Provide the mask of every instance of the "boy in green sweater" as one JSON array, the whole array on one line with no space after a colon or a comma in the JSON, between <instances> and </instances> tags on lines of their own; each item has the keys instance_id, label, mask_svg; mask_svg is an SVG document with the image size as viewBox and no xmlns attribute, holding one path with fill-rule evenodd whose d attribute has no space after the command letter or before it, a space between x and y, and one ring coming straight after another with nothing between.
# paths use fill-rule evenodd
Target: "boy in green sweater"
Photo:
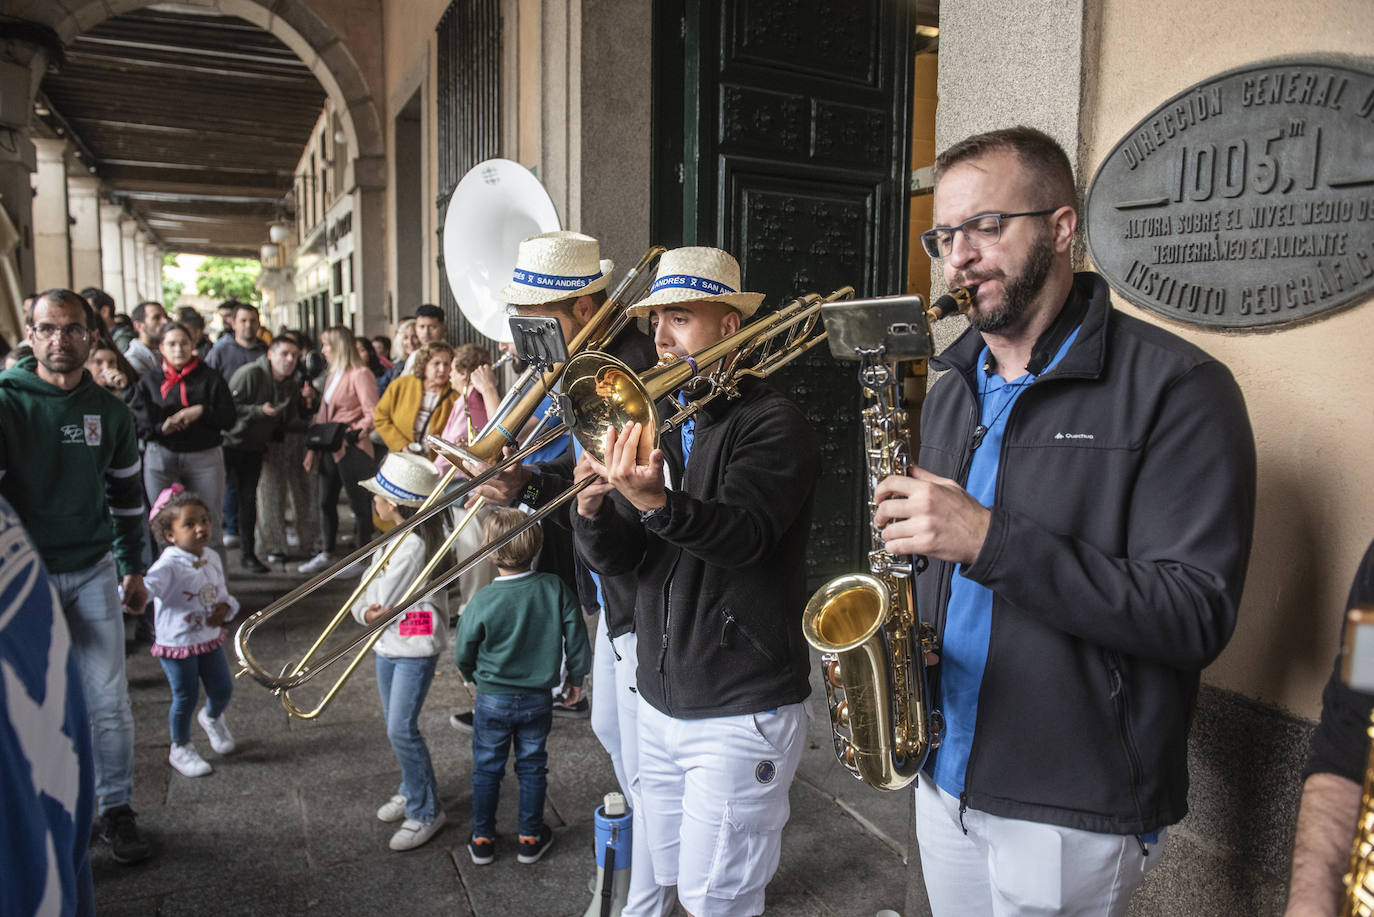
<instances>
[{"instance_id":1,"label":"boy in green sweater","mask_svg":"<svg viewBox=\"0 0 1374 917\"><path fill-rule=\"evenodd\" d=\"M460 619L455 644L455 661L464 679L477 685L473 727L473 831L467 847L473 862L483 866L494 859L495 818L500 787L510 746L515 745L515 772L519 781L519 863L536 863L552 843L552 832L543 820L547 767L546 741L552 724L552 689L559 684L561 662L566 652L569 684L580 685L590 669L590 648L577 597L558 576L529 569L543 542L541 529L535 525L493 554L499 576L474 594ZM517 509L495 508L484 525L485 544L506 536L528 517Z\"/></svg>"}]
</instances>

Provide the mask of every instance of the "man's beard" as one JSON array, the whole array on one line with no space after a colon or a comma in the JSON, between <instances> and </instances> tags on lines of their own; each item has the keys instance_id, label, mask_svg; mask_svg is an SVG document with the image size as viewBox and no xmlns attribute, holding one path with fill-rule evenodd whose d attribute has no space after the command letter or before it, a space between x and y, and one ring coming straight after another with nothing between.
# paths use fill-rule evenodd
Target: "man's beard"
<instances>
[{"instance_id":1,"label":"man's beard","mask_svg":"<svg viewBox=\"0 0 1374 917\"><path fill-rule=\"evenodd\" d=\"M1053 245L1049 234L1041 232L1036 238L1025 266L1019 274L1011 278L1002 277L1003 281L1004 301L999 308L989 311L971 309L967 314L969 325L982 334L1003 332L1020 324L1045 282L1053 265ZM963 282L979 282L980 278L973 277Z\"/></svg>"}]
</instances>

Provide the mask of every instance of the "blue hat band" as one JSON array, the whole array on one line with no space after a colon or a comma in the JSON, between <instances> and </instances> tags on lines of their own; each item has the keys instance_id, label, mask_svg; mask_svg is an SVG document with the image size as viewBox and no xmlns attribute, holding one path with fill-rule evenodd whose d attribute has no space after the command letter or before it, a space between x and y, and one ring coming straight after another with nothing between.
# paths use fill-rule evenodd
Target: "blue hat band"
<instances>
[{"instance_id":1,"label":"blue hat band","mask_svg":"<svg viewBox=\"0 0 1374 917\"><path fill-rule=\"evenodd\" d=\"M542 289L571 290L579 289L602 277L602 273L598 272L591 275L580 276L553 275L521 270L517 268L513 272L513 281L524 285Z\"/></svg>"},{"instance_id":2,"label":"blue hat band","mask_svg":"<svg viewBox=\"0 0 1374 917\"><path fill-rule=\"evenodd\" d=\"M678 288L683 288L701 291L713 295L736 294L737 290L725 284L706 278L693 275L679 274L659 277L653 285L650 291L650 295L663 289Z\"/></svg>"},{"instance_id":3,"label":"blue hat band","mask_svg":"<svg viewBox=\"0 0 1374 917\"><path fill-rule=\"evenodd\" d=\"M387 493L400 499L424 501L425 495L411 492L400 487L389 480L379 471L376 475L374 479L378 486Z\"/></svg>"}]
</instances>

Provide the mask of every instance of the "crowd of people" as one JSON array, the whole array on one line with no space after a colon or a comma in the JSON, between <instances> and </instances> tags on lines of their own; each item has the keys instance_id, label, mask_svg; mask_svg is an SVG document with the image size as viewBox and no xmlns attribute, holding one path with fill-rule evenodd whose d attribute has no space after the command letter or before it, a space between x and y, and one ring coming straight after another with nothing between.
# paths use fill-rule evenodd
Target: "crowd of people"
<instances>
[{"instance_id":1,"label":"crowd of people","mask_svg":"<svg viewBox=\"0 0 1374 917\"><path fill-rule=\"evenodd\" d=\"M227 547L250 573L299 551L299 574L320 573L339 561L339 496L346 494L360 545L401 526L356 567L367 583L350 612L378 632L374 659L385 727L401 776L376 818L399 823L389 847L411 851L449 823L418 717L445 651L476 692L474 708L449 719L473 738L472 799L466 851L481 866L502 854L494 813L509 756L519 783L517 860L537 863L555 839L542 817L552 716L587 708L581 682L592 673L591 722L633 813L627 917L664 917L680 902L690 915L762 915L790 813L789 792L806 740L812 658L801 633L811 515L821 470L822 443L795 402L716 347L754 319L765 295L744 290L739 262L721 249L689 246L664 253L649 293L625 307L631 321L610 339L609 263L592 237L559 230L520 242L512 278L499 294L514 314L554 319L568 344L588 339L638 373L665 356L692 367L689 401L726 375L725 392L663 431L633 421L609 430L595 453L565 436L519 464L487 465L539 427L543 406L512 424L485 349L450 346L442 309L422 305L387 337L366 339L339 325L320 334L318 374L302 371L313 343L299 331L264 332L253 306L225 303L222 338L207 348L197 319L142 302L123 323L103 292L48 290L27 304L28 348L0 379L0 528L27 528L13 555L54 585L24 592L25 628L51 632L47 669L29 660L23 679L58 686L49 714L70 736L70 766L51 777L60 812L16 807L16 823L46 819L64 851L63 894L90 898L82 825L92 817L120 863L150 855L131 810L133 725L123 671L123 612L155 611L154 648L170 683L170 766L190 778L212 772L190 737L195 718L216 755L233 752L223 626L240 610L225 585ZM1021 127L973 136L942 152L935 165L934 227L919 238L951 286L969 290L968 329L932 362L944 371L925 400L917 465L873 483L871 528L890 554L916 556L918 607L939 638L926 663L944 739L923 763L913 799L925 885L934 914L1122 914L1187 810L1187 738L1202 673L1233 633L1250 550L1256 495L1255 444L1240 389L1224 364L1167 331L1117 311L1102 277L1073 270L1079 196L1067 154L1043 132ZM1291 913L1333 913L1358 794L1361 736L1371 698L1344 691L1333 673L1300 819ZM491 548L491 571L426 596L414 574L459 533L459 518ZM492 474L454 512L411 523L418 508L453 476ZM498 437L480 456L435 448L434 436L457 445ZM1368 601L1368 557L1350 601ZM549 506L577 480L583 488L572 504ZM682 404L670 392L658 408L668 417ZM600 612L591 642L582 615Z\"/></svg>"}]
</instances>

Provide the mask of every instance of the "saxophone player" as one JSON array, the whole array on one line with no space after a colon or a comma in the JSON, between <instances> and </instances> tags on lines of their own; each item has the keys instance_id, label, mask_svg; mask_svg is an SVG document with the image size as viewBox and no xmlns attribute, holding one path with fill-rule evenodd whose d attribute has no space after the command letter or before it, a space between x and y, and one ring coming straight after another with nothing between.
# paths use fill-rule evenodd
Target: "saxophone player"
<instances>
[{"instance_id":1,"label":"saxophone player","mask_svg":"<svg viewBox=\"0 0 1374 917\"><path fill-rule=\"evenodd\" d=\"M1227 368L1191 343L1111 308L1108 284L1095 274L1073 272L1072 249L1077 226L1076 187L1068 157L1053 139L1032 128L1020 127L969 137L936 160L935 227L920 236L950 286L974 287L968 330L932 363L946 370L924 402L918 468L879 483L874 522L892 553L925 555L932 562L917 582L919 607L940 638L936 702L947 723L944 741L927 761L916 792L917 832L926 884L934 915L1072 914L1123 915L1146 870L1161 858L1166 829L1186 814L1188 728L1202 669L1222 651L1234 627L1251 541L1255 496L1256 452L1241 392Z\"/></svg>"},{"instance_id":2,"label":"saxophone player","mask_svg":"<svg viewBox=\"0 0 1374 917\"><path fill-rule=\"evenodd\" d=\"M1342 681L1339 656L1323 692L1322 709L1306 768L1294 844L1286 917L1336 917L1344 894L1343 877L1351 864L1351 852L1361 806L1362 784L1370 754L1370 739L1367 733L1374 696L1349 687ZM1370 544L1354 577L1346 607L1374 607L1374 543Z\"/></svg>"},{"instance_id":3,"label":"saxophone player","mask_svg":"<svg viewBox=\"0 0 1374 917\"><path fill-rule=\"evenodd\" d=\"M806 598L804 564L814 492L820 465L817 440L797 406L761 380L745 379L736 398L717 398L682 426L665 434L653 453L641 458L640 442L654 432L632 424L610 439L604 465L584 453L577 476L596 472L603 478L580 495L573 523L578 553L603 574L634 575L638 583L634 606L637 646L639 806L654 875L661 886L677 885L679 902L695 917L762 914L765 888L778 866L782 828L789 816L788 791L805 743L809 658L799 625ZM649 316L659 353L684 358L728 337L758 309L763 294L742 292L736 259L717 249L692 247L666 253L651 293L630 308L632 314ZM660 409L669 417L676 406L665 401Z\"/></svg>"}]
</instances>

